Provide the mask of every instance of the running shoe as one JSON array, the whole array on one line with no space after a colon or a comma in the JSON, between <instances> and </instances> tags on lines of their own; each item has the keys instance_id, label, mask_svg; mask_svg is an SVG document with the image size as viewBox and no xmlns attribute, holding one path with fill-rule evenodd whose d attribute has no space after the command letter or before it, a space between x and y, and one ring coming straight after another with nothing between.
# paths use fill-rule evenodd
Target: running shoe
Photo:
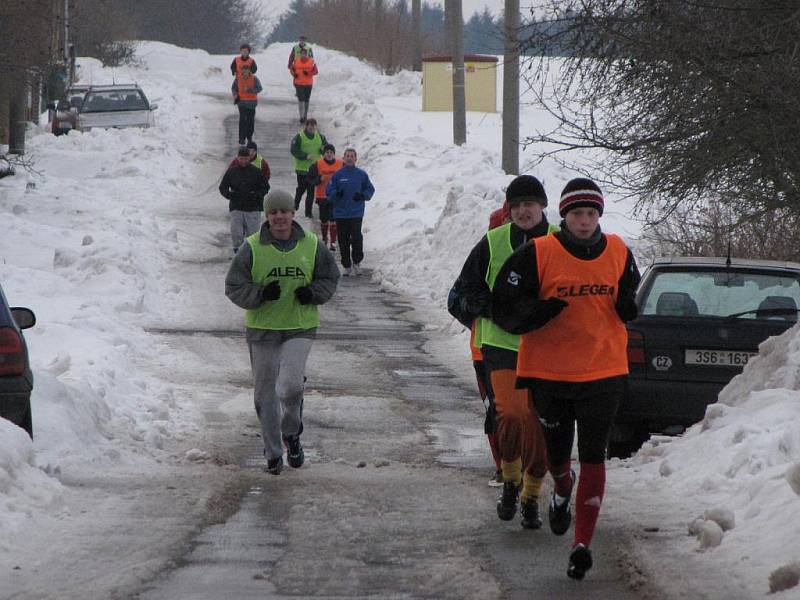
<instances>
[{"instance_id":1,"label":"running shoe","mask_svg":"<svg viewBox=\"0 0 800 600\"><path fill-rule=\"evenodd\" d=\"M502 520L507 521L512 520L517 510L517 504L519 493L519 486L510 480L503 483L503 491L501 496L497 503L497 511L498 517Z\"/></svg>"},{"instance_id":2,"label":"running shoe","mask_svg":"<svg viewBox=\"0 0 800 600\"><path fill-rule=\"evenodd\" d=\"M567 573L568 577L578 580L582 580L587 572L592 566L593 562L591 552L584 544L577 544L570 555Z\"/></svg>"}]
</instances>

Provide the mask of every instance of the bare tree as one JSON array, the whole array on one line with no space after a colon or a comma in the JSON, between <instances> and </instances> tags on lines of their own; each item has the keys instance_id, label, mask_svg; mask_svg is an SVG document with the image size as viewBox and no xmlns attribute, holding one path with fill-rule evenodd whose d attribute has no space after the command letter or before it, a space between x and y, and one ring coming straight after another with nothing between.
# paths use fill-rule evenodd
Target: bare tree
<instances>
[{"instance_id":1,"label":"bare tree","mask_svg":"<svg viewBox=\"0 0 800 600\"><path fill-rule=\"evenodd\" d=\"M558 156L636 197L638 210L653 223L720 205L728 215L728 232L748 231L748 224L773 223L774 215L800 215L800 111L797 99L800 88L798 44L800 37L800 4L789 0L562 0L550 2L550 39L527 40L530 47L549 44L572 49L560 72L559 85L551 96L545 96L546 63L540 63L529 83L540 93L540 100L558 121L558 129L532 133L526 141L537 145L539 157ZM574 162L565 151L580 151L580 159ZM748 255L762 252L751 245Z\"/></svg>"},{"instance_id":2,"label":"bare tree","mask_svg":"<svg viewBox=\"0 0 800 600\"><path fill-rule=\"evenodd\" d=\"M462 5L461 0L446 0L446 11L449 28L450 49L452 65L453 130L453 142L457 145L463 145L466 141L465 77L463 45L463 28Z\"/></svg>"}]
</instances>

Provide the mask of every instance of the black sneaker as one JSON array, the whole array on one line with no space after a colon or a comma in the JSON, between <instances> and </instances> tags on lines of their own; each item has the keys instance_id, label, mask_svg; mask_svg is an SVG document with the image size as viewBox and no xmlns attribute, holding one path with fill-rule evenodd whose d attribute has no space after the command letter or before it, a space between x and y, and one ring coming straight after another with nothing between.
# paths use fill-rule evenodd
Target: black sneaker
<instances>
[{"instance_id":1,"label":"black sneaker","mask_svg":"<svg viewBox=\"0 0 800 600\"><path fill-rule=\"evenodd\" d=\"M268 459L267 464L265 471L273 475L277 475L281 473L283 466L283 457L278 457L274 459Z\"/></svg>"},{"instance_id":2,"label":"black sneaker","mask_svg":"<svg viewBox=\"0 0 800 600\"><path fill-rule=\"evenodd\" d=\"M587 572L592 566L593 562L590 550L582 544L578 544L573 550L569 558L569 564L567 572L568 577L578 580L582 580Z\"/></svg>"},{"instance_id":3,"label":"black sneaker","mask_svg":"<svg viewBox=\"0 0 800 600\"><path fill-rule=\"evenodd\" d=\"M560 504L556 504L556 496L555 491L552 492L548 513L550 529L556 535L562 535L566 533L570 526L571 522L570 497L576 481L576 475L574 470L571 470L572 483L568 497Z\"/></svg>"},{"instance_id":4,"label":"black sneaker","mask_svg":"<svg viewBox=\"0 0 800 600\"><path fill-rule=\"evenodd\" d=\"M289 465L294 468L300 468L304 463L304 452L299 435L295 435L284 438L287 446L287 457Z\"/></svg>"},{"instance_id":5,"label":"black sneaker","mask_svg":"<svg viewBox=\"0 0 800 600\"><path fill-rule=\"evenodd\" d=\"M538 497L529 497L520 501L521 527L528 529L539 529L542 525L542 520L539 514L538 507Z\"/></svg>"},{"instance_id":6,"label":"black sneaker","mask_svg":"<svg viewBox=\"0 0 800 600\"><path fill-rule=\"evenodd\" d=\"M501 496L497 503L497 511L498 517L502 520L507 521L512 520L517 510L517 503L519 492L519 486L513 482L507 480L503 485L503 491Z\"/></svg>"}]
</instances>

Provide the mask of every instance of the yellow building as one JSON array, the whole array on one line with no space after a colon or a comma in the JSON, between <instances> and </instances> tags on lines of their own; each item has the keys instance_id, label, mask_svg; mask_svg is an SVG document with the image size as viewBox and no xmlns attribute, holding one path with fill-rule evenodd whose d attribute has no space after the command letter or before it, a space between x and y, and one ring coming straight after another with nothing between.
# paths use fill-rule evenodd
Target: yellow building
<instances>
[{"instance_id":1,"label":"yellow building","mask_svg":"<svg viewBox=\"0 0 800 600\"><path fill-rule=\"evenodd\" d=\"M498 58L494 56L478 55L464 55L465 75L465 99L467 111L490 112L497 112L496 92L497 86L496 70ZM423 92L422 111L452 111L452 60L450 56L431 56L423 58Z\"/></svg>"}]
</instances>

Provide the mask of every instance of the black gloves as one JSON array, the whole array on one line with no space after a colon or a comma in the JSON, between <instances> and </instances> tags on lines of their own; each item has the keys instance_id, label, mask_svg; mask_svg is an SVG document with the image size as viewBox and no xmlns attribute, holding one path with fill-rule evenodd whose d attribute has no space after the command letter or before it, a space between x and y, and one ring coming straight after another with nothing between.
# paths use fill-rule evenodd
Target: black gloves
<instances>
[{"instance_id":1,"label":"black gloves","mask_svg":"<svg viewBox=\"0 0 800 600\"><path fill-rule=\"evenodd\" d=\"M541 327L554 318L568 305L568 302L555 297L550 297L540 301L532 316L531 323L534 329Z\"/></svg>"},{"instance_id":2,"label":"black gloves","mask_svg":"<svg viewBox=\"0 0 800 600\"><path fill-rule=\"evenodd\" d=\"M364 202L365 200L364 194L360 192L356 192L353 197L354 202Z\"/></svg>"},{"instance_id":3,"label":"black gloves","mask_svg":"<svg viewBox=\"0 0 800 600\"><path fill-rule=\"evenodd\" d=\"M262 288L261 293L261 299L262 303L268 301L272 301L277 300L280 296L281 289L280 288L280 284L278 280L274 280Z\"/></svg>"},{"instance_id":4,"label":"black gloves","mask_svg":"<svg viewBox=\"0 0 800 600\"><path fill-rule=\"evenodd\" d=\"M311 303L313 299L313 294L311 289L307 286L303 286L295 290L295 295L297 299L302 305L306 305Z\"/></svg>"}]
</instances>

